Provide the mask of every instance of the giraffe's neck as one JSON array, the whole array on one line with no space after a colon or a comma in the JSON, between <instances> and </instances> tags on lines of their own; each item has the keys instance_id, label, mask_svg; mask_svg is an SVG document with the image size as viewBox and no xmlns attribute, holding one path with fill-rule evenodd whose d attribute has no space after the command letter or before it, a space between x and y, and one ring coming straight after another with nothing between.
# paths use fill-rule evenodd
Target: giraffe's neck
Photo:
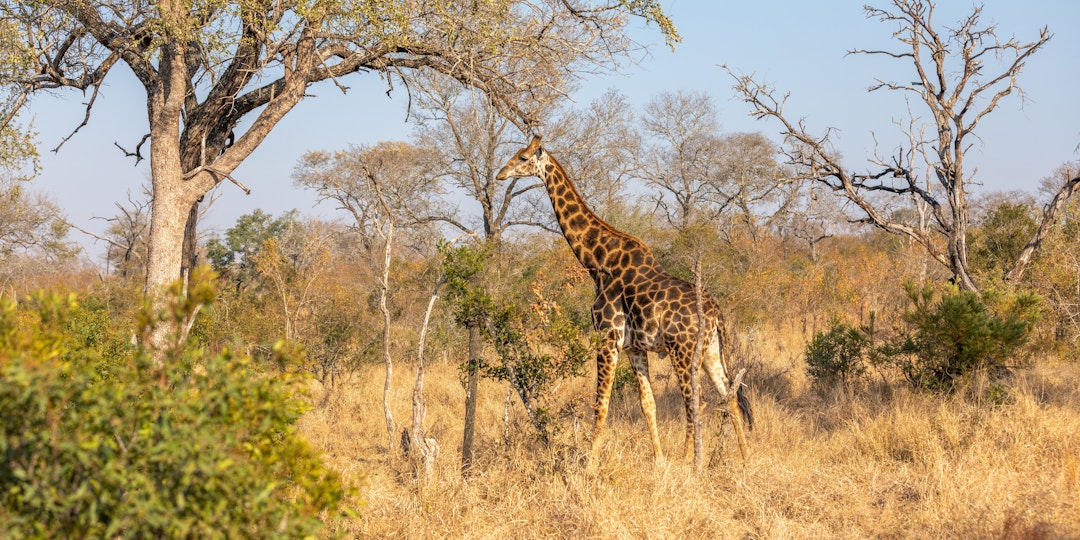
<instances>
[{"instance_id":1,"label":"giraffe's neck","mask_svg":"<svg viewBox=\"0 0 1080 540\"><path fill-rule=\"evenodd\" d=\"M546 154L546 163L540 163L541 176L552 204L554 212L563 234L576 257L585 268L592 270L609 270L612 264L612 253L617 250L642 249L648 253L648 248L636 238L617 230L599 217L588 206L562 167L551 155Z\"/></svg>"}]
</instances>

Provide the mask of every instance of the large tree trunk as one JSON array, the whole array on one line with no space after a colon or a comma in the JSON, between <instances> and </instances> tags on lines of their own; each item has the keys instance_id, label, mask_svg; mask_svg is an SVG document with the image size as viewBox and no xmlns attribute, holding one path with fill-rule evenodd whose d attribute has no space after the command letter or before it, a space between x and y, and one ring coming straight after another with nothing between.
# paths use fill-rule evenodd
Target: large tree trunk
<instances>
[{"instance_id":1,"label":"large tree trunk","mask_svg":"<svg viewBox=\"0 0 1080 540\"><path fill-rule=\"evenodd\" d=\"M158 310L164 306L165 288L181 277L184 236L188 212L195 199L188 194L177 162L174 167L171 163L154 166L154 192L152 204L145 293ZM179 330L173 318L166 316L159 321L147 337L148 341L145 345L161 360L171 338L175 338Z\"/></svg>"},{"instance_id":2,"label":"large tree trunk","mask_svg":"<svg viewBox=\"0 0 1080 540\"><path fill-rule=\"evenodd\" d=\"M197 196L191 196L189 184L185 181L180 152L179 139L183 101L186 89L186 70L182 52L175 47L164 47L160 64L160 78L157 85L148 87L148 107L152 153L150 157L153 193L145 291L154 306L160 309L163 305L164 287L179 278L182 265L184 231L188 213ZM177 334L177 327L171 318L165 316L148 337L147 345L160 361L163 357L168 336ZM178 6L170 5L170 9L161 8L168 15L177 16Z\"/></svg>"}]
</instances>

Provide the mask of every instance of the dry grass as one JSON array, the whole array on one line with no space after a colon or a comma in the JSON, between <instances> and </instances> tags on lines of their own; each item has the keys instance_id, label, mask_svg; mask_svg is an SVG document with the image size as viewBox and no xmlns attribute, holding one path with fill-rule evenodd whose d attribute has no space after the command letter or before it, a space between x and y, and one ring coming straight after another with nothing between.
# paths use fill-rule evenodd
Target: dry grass
<instances>
[{"instance_id":1,"label":"dry grass","mask_svg":"<svg viewBox=\"0 0 1080 540\"><path fill-rule=\"evenodd\" d=\"M1009 383L1010 401L1000 406L965 397L934 397L897 387L828 395L810 388L794 354L775 353L769 362L754 358L751 385L758 427L750 435L751 455L744 464L731 435L710 407L705 432L711 464L699 474L682 461L682 405L664 360L653 363L662 439L670 459L654 464L635 389L628 389L613 401L611 427L603 442L602 461L595 472L586 472L582 451L589 443L592 380L588 377L565 383L558 394L565 399L559 441L548 448L531 441L521 406L514 401L510 440L505 440L503 418L506 387L491 382L481 386L477 440L478 462L465 480L459 473L464 394L454 365L430 365L427 378L428 432L442 445L435 477L421 486L407 458L389 455L382 413L382 367L365 368L335 389L314 388L313 397L322 403L304 417L300 428L356 490L348 505L358 517L334 520L329 531L348 537L422 538L1080 538L1080 365L1047 363L1017 374ZM408 422L412 366L396 365L395 419Z\"/></svg>"}]
</instances>

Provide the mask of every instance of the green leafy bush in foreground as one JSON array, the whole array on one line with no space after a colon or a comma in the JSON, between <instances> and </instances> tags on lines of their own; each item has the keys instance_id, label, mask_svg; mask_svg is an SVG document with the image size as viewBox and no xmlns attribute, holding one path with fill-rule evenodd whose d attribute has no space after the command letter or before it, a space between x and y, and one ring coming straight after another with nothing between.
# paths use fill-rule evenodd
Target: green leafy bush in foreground
<instances>
[{"instance_id":1,"label":"green leafy bush in foreground","mask_svg":"<svg viewBox=\"0 0 1080 540\"><path fill-rule=\"evenodd\" d=\"M41 296L20 306L0 299L0 527L10 537L303 537L315 534L321 525L318 514L335 509L343 494L340 482L299 435L294 426L303 409L298 374L262 375L252 368L249 358L224 350L214 355L197 348L178 347L156 362L151 352L133 345L121 358L106 358L102 352L116 353L116 346L96 348L72 334L70 320L81 311L76 297ZM177 319L193 316L193 307L201 302L176 293ZM207 299L213 295L205 287L193 289Z\"/></svg>"}]
</instances>

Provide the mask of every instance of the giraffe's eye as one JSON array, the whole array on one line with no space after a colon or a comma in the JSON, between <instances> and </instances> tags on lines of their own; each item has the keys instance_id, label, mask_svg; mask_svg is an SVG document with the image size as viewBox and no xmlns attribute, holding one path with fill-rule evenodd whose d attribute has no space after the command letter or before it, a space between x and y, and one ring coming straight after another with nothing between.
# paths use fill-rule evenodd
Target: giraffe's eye
<instances>
[{"instance_id":1,"label":"giraffe's eye","mask_svg":"<svg viewBox=\"0 0 1080 540\"><path fill-rule=\"evenodd\" d=\"M528 158L524 155L519 155L519 160L523 161L527 161Z\"/></svg>"}]
</instances>

